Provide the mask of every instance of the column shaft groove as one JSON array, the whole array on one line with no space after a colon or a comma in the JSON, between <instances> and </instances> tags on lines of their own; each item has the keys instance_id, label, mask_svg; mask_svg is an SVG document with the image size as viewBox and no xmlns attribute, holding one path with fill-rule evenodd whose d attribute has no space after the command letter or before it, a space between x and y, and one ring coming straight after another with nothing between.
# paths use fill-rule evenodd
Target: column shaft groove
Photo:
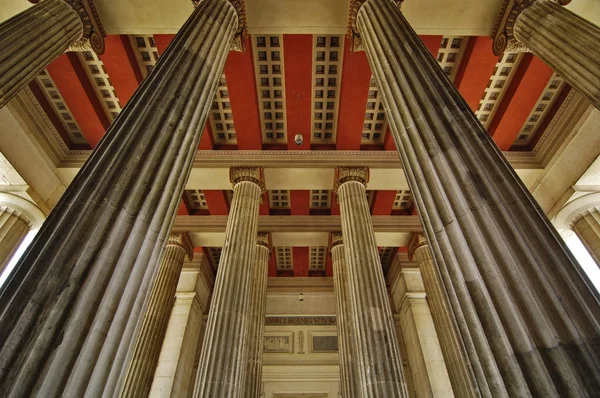
<instances>
[{"instance_id":1,"label":"column shaft groove","mask_svg":"<svg viewBox=\"0 0 600 398\"><path fill-rule=\"evenodd\" d=\"M348 271L348 284L353 322L352 339L355 346L358 381L361 397L395 397L408 396L402 368L401 359L385 282L377 248L364 186L361 182L349 181L341 184L337 190L340 206L345 258Z\"/></svg>"},{"instance_id":2,"label":"column shaft groove","mask_svg":"<svg viewBox=\"0 0 600 398\"><path fill-rule=\"evenodd\" d=\"M600 109L600 49L598 45L600 41L600 28L553 1L547 0L536 0L522 11L516 19L514 26L514 34L516 39L530 49L569 83L589 99L595 107Z\"/></svg>"},{"instance_id":3,"label":"column shaft groove","mask_svg":"<svg viewBox=\"0 0 600 398\"><path fill-rule=\"evenodd\" d=\"M31 396L41 393L48 397L113 395L119 388L133 337L139 331L138 320L152 282L188 176L237 23L237 15L233 6L225 0L204 0L192 14L158 62L154 71L143 82L75 178L0 292L0 390L4 396Z\"/></svg>"},{"instance_id":4,"label":"column shaft groove","mask_svg":"<svg viewBox=\"0 0 600 398\"><path fill-rule=\"evenodd\" d=\"M390 126L434 256L466 349L475 372L480 394L484 396L584 396L600 389L600 360L598 346L600 335L598 295L590 290L590 283L518 177L397 8L389 0L368 0L357 13L358 28L366 48L369 61L381 91Z\"/></svg>"},{"instance_id":5,"label":"column shaft groove","mask_svg":"<svg viewBox=\"0 0 600 398\"><path fill-rule=\"evenodd\" d=\"M0 24L0 108L4 106L15 94L57 57L63 53L70 45L82 37L83 33L83 24L76 11L63 0L46 0L28 9Z\"/></svg>"},{"instance_id":6,"label":"column shaft groove","mask_svg":"<svg viewBox=\"0 0 600 398\"><path fill-rule=\"evenodd\" d=\"M201 354L195 388L194 397L243 397L247 370L248 344L248 322L252 268L257 237L259 206L262 193L259 185L249 181L241 181L234 185L234 193L225 234L225 239L218 270Z\"/></svg>"}]
</instances>

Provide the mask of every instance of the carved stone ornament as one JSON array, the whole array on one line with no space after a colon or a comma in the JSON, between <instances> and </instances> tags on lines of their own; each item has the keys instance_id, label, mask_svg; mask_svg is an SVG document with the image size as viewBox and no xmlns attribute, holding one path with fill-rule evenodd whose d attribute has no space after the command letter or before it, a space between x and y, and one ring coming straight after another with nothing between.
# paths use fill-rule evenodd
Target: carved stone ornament
<instances>
[{"instance_id":1,"label":"carved stone ornament","mask_svg":"<svg viewBox=\"0 0 600 398\"><path fill-rule=\"evenodd\" d=\"M336 325L336 316L295 316L291 317L287 316L267 316L265 319L265 324L268 325Z\"/></svg>"},{"instance_id":2,"label":"carved stone ornament","mask_svg":"<svg viewBox=\"0 0 600 398\"><path fill-rule=\"evenodd\" d=\"M356 181L362 183L365 187L369 180L369 167L356 167L340 166L335 168L333 191L337 193L339 186L346 182L352 181Z\"/></svg>"},{"instance_id":3,"label":"carved stone ornament","mask_svg":"<svg viewBox=\"0 0 600 398\"><path fill-rule=\"evenodd\" d=\"M263 195L266 191L266 187L264 181L264 169L260 167L232 166L229 171L230 178L230 182L235 186L238 182L247 181L252 182L260 186Z\"/></svg>"},{"instance_id":4,"label":"carved stone ornament","mask_svg":"<svg viewBox=\"0 0 600 398\"><path fill-rule=\"evenodd\" d=\"M413 261L417 248L418 249L422 247L428 246L428 243L425 236L421 233L414 233L409 243L408 250L408 257L409 261Z\"/></svg>"},{"instance_id":5,"label":"carved stone ornament","mask_svg":"<svg viewBox=\"0 0 600 398\"><path fill-rule=\"evenodd\" d=\"M103 54L105 49L105 44L104 40L106 34L95 6L93 0L63 0L68 4L78 13L83 25L83 35L79 40L72 44L67 51L83 52L84 51L93 51L98 54Z\"/></svg>"},{"instance_id":6,"label":"carved stone ornament","mask_svg":"<svg viewBox=\"0 0 600 398\"><path fill-rule=\"evenodd\" d=\"M355 52L358 51L364 51L364 47L357 26L356 21L358 12L361 7L368 0L350 0L349 11L348 34L351 39L351 51ZM397 6L400 10L403 0L392 0Z\"/></svg>"},{"instance_id":7,"label":"carved stone ornament","mask_svg":"<svg viewBox=\"0 0 600 398\"><path fill-rule=\"evenodd\" d=\"M257 245L260 245L265 247L269 250L269 254L271 252L270 237L270 233L268 232L259 232L257 238Z\"/></svg>"},{"instance_id":8,"label":"carved stone ornament","mask_svg":"<svg viewBox=\"0 0 600 398\"><path fill-rule=\"evenodd\" d=\"M182 247L186 251L189 261L192 261L194 256L193 253L193 245L191 241L187 232L173 232L169 235L166 246L172 245Z\"/></svg>"},{"instance_id":9,"label":"carved stone ornament","mask_svg":"<svg viewBox=\"0 0 600 398\"><path fill-rule=\"evenodd\" d=\"M342 234L340 231L330 232L331 239L331 243L330 248L331 249L339 245L343 244L343 239Z\"/></svg>"},{"instance_id":10,"label":"carved stone ornament","mask_svg":"<svg viewBox=\"0 0 600 398\"><path fill-rule=\"evenodd\" d=\"M232 4L236 11L238 16L238 28L231 43L230 50L242 52L246 51L246 40L248 35L247 30L247 17L246 13L245 0L227 0ZM201 0L192 0L194 7L197 7Z\"/></svg>"}]
</instances>

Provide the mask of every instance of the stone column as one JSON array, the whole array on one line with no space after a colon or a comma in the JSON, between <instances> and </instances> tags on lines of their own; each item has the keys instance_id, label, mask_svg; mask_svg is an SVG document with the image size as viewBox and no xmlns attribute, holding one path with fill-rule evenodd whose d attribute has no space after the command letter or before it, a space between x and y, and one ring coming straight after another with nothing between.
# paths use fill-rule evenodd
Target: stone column
<instances>
[{"instance_id":1,"label":"stone column","mask_svg":"<svg viewBox=\"0 0 600 398\"><path fill-rule=\"evenodd\" d=\"M260 232L256 244L254 261L252 267L252 280L249 316L248 339L248 367L244 392L245 396L250 397L261 397L262 381L263 339L265 324L267 283L270 254L269 234Z\"/></svg>"},{"instance_id":2,"label":"stone column","mask_svg":"<svg viewBox=\"0 0 600 398\"><path fill-rule=\"evenodd\" d=\"M476 381L464 346L461 341L454 316L451 310L449 301L444 289L441 278L434 262L425 237L419 233L415 233L409 245L409 259L417 262L427 297L427 301L435 327L452 387L458 397L478 397Z\"/></svg>"},{"instance_id":3,"label":"stone column","mask_svg":"<svg viewBox=\"0 0 600 398\"><path fill-rule=\"evenodd\" d=\"M486 396L586 396L600 390L600 353L596 347L600 337L600 309L598 295L590 290L590 283L519 178L393 2L389 0L366 0L353 19L353 32L360 35L381 93L391 130L433 254L436 262L475 375L480 394Z\"/></svg>"},{"instance_id":4,"label":"stone column","mask_svg":"<svg viewBox=\"0 0 600 398\"><path fill-rule=\"evenodd\" d=\"M351 317L354 321L352 327L352 340L355 347L358 379L357 383L360 389L359 395L366 397L396 397L407 396L406 384L402 370L400 353L394 330L394 325L385 282L376 244L366 192L366 185L369 173L367 168L355 167L337 167L335 173L334 190L339 200L344 244L344 252L347 269L348 285L351 307Z\"/></svg>"},{"instance_id":5,"label":"stone column","mask_svg":"<svg viewBox=\"0 0 600 398\"><path fill-rule=\"evenodd\" d=\"M178 281L186 255L189 260L193 260L193 246L187 233L175 232L169 235L163 257L158 268L158 273L150 292L150 297L142 319L141 327L136 340L125 377L120 397L147 397L149 392L173 305Z\"/></svg>"},{"instance_id":6,"label":"stone column","mask_svg":"<svg viewBox=\"0 0 600 398\"><path fill-rule=\"evenodd\" d=\"M34 204L25 199L11 193L0 193L0 275L2 274L23 241L29 232L39 229L45 217L39 208Z\"/></svg>"},{"instance_id":7,"label":"stone column","mask_svg":"<svg viewBox=\"0 0 600 398\"><path fill-rule=\"evenodd\" d=\"M349 288L345 258L343 241L341 232L331 232L331 249L334 284L334 288L336 301L336 321L338 334L340 365L340 384L342 397L359 397L359 389L357 385L358 378L355 360L356 353L353 350L355 345L352 339L352 316L350 312L350 297L348 293Z\"/></svg>"},{"instance_id":8,"label":"stone column","mask_svg":"<svg viewBox=\"0 0 600 398\"><path fill-rule=\"evenodd\" d=\"M589 209L583 213L573 221L573 230L578 236L585 247L598 266L600 266L600 207L594 207L596 208Z\"/></svg>"},{"instance_id":9,"label":"stone column","mask_svg":"<svg viewBox=\"0 0 600 398\"><path fill-rule=\"evenodd\" d=\"M559 231L564 230L565 236L574 232L579 238L583 245L587 250L594 261L600 268L600 192L586 194L568 202L557 214L554 220L556 227Z\"/></svg>"},{"instance_id":10,"label":"stone column","mask_svg":"<svg viewBox=\"0 0 600 398\"><path fill-rule=\"evenodd\" d=\"M0 384L4 396L34 396L39 393L49 397L66 396L114 396L120 389L119 381L124 379L127 358L140 325L139 318L148 294L188 176L193 165L201 135L238 22L236 8L227 0L204 0L195 10L119 116L113 123L54 209L0 293Z\"/></svg>"},{"instance_id":11,"label":"stone column","mask_svg":"<svg viewBox=\"0 0 600 398\"><path fill-rule=\"evenodd\" d=\"M262 168L248 167L231 167L230 172L230 179L234 186L234 192L227 224L224 243L219 264L203 345L193 397L242 397L245 391L245 380L247 373L249 318L252 271L257 240L259 207L265 188Z\"/></svg>"},{"instance_id":12,"label":"stone column","mask_svg":"<svg viewBox=\"0 0 600 398\"><path fill-rule=\"evenodd\" d=\"M493 49L495 55L501 55L505 50L514 51L525 51L530 50L543 60L570 84L584 95L593 103L595 107L600 109L600 49L598 45L600 41L600 27L590 22L561 6L561 3L568 4L570 0L512 0L505 3L495 27Z\"/></svg>"},{"instance_id":13,"label":"stone column","mask_svg":"<svg viewBox=\"0 0 600 398\"><path fill-rule=\"evenodd\" d=\"M4 106L15 94L57 57L71 47L75 50L91 49L99 54L104 53L104 38L105 34L92 0L45 0L0 24L0 108Z\"/></svg>"}]
</instances>

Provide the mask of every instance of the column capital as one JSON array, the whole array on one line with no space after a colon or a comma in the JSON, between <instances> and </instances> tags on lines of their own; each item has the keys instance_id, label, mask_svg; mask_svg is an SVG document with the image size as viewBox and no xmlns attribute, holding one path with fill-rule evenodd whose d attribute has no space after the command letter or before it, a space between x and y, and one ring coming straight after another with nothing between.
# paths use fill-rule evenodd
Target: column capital
<instances>
[{"instance_id":1,"label":"column capital","mask_svg":"<svg viewBox=\"0 0 600 398\"><path fill-rule=\"evenodd\" d=\"M238 183L243 181L247 181L252 182L256 184L261 188L261 192L264 194L266 190L264 175L264 169L261 167L234 166L230 168L229 173L230 177L230 181L234 186Z\"/></svg>"},{"instance_id":2,"label":"column capital","mask_svg":"<svg viewBox=\"0 0 600 398\"><path fill-rule=\"evenodd\" d=\"M342 232L340 231L332 231L334 232L330 232L330 245L329 250L333 249L335 247L343 244L343 239Z\"/></svg>"},{"instance_id":3,"label":"column capital","mask_svg":"<svg viewBox=\"0 0 600 398\"><path fill-rule=\"evenodd\" d=\"M185 250L190 261L193 260L193 245L189 236L188 232L172 232L169 236L167 240L166 246L178 246Z\"/></svg>"},{"instance_id":4,"label":"column capital","mask_svg":"<svg viewBox=\"0 0 600 398\"><path fill-rule=\"evenodd\" d=\"M538 0L504 0L494 26L492 36L493 42L492 49L494 54L499 56L506 51L515 52L531 52L523 43L518 41L514 35L514 25L521 12ZM551 0L560 5L567 5L571 0Z\"/></svg>"},{"instance_id":5,"label":"column capital","mask_svg":"<svg viewBox=\"0 0 600 398\"><path fill-rule=\"evenodd\" d=\"M267 248L270 254L272 247L270 243L270 232L258 232L256 245L257 244L258 246L262 246Z\"/></svg>"},{"instance_id":6,"label":"column capital","mask_svg":"<svg viewBox=\"0 0 600 398\"><path fill-rule=\"evenodd\" d=\"M421 233L415 232L417 233L414 233L409 243L408 250L408 257L410 261L413 261L416 252L419 248L428 246L428 243L426 237Z\"/></svg>"},{"instance_id":7,"label":"column capital","mask_svg":"<svg viewBox=\"0 0 600 398\"><path fill-rule=\"evenodd\" d=\"M358 13L362 5L369 0L350 0L349 10L348 27L348 34L351 39L351 51L364 51L364 47L362 41L356 22ZM399 10L404 0L391 0L396 4Z\"/></svg>"},{"instance_id":8,"label":"column capital","mask_svg":"<svg viewBox=\"0 0 600 398\"><path fill-rule=\"evenodd\" d=\"M355 181L359 182L365 186L365 189L369 179L369 167L360 167L340 166L335 168L334 179L334 184L333 189L336 194L338 189L343 183L351 181Z\"/></svg>"},{"instance_id":9,"label":"column capital","mask_svg":"<svg viewBox=\"0 0 600 398\"><path fill-rule=\"evenodd\" d=\"M235 9L237 13L238 17L238 27L231 44L230 50L239 51L241 52L246 50L245 46L247 35L247 25L246 4L246 0L227 0ZM201 0L192 0L194 7L197 7Z\"/></svg>"},{"instance_id":10,"label":"column capital","mask_svg":"<svg viewBox=\"0 0 600 398\"><path fill-rule=\"evenodd\" d=\"M93 0L63 0L74 9L80 18L83 25L83 34L81 38L70 45L67 51L72 51L79 52L92 50L98 54L103 54L105 49L105 44L104 40L106 34Z\"/></svg>"}]
</instances>

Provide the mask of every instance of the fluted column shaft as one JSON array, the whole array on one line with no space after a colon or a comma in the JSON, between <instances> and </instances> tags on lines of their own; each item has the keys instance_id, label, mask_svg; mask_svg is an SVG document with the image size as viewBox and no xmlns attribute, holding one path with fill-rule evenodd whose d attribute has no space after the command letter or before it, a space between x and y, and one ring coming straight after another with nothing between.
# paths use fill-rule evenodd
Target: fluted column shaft
<instances>
[{"instance_id":1,"label":"fluted column shaft","mask_svg":"<svg viewBox=\"0 0 600 398\"><path fill-rule=\"evenodd\" d=\"M269 239L268 234L259 233L255 251L255 258L252 267L252 280L249 319L248 336L248 366L244 396L252 398L257 398L261 396L262 378L263 339L265 324L267 283L268 277L268 269L270 254Z\"/></svg>"},{"instance_id":2,"label":"fluted column shaft","mask_svg":"<svg viewBox=\"0 0 600 398\"><path fill-rule=\"evenodd\" d=\"M457 397L478 397L476 381L465 348L462 343L453 314L438 271L435 265L425 238L419 234L415 234L409 248L409 256L413 256L419 267L428 303L437 333L452 387Z\"/></svg>"},{"instance_id":3,"label":"fluted column shaft","mask_svg":"<svg viewBox=\"0 0 600 398\"><path fill-rule=\"evenodd\" d=\"M352 336L355 346L358 381L361 397L395 397L408 396L402 368L400 353L395 334L394 325L387 290L379 257L366 194L365 180L355 176L353 168L337 168L339 185L336 191L340 206L345 258L348 272L348 285L353 323ZM359 174L365 173L359 169Z\"/></svg>"},{"instance_id":4,"label":"fluted column shaft","mask_svg":"<svg viewBox=\"0 0 600 398\"><path fill-rule=\"evenodd\" d=\"M171 312L179 278L186 255L190 261L193 257L193 247L186 233L176 232L170 235L158 269L158 273L151 290L149 300L142 319L142 324L135 343L127 371L122 386L121 397L147 397L151 387L153 378L168 324Z\"/></svg>"},{"instance_id":5,"label":"fluted column shaft","mask_svg":"<svg viewBox=\"0 0 600 398\"><path fill-rule=\"evenodd\" d=\"M63 0L46 0L28 9L0 24L0 108L4 106L15 94L57 57L63 53L69 46L82 37L83 33L83 24L76 11Z\"/></svg>"},{"instance_id":6,"label":"fluted column shaft","mask_svg":"<svg viewBox=\"0 0 600 398\"><path fill-rule=\"evenodd\" d=\"M29 221L21 215L18 211L6 207L0 206L0 275L1 275L20 245L26 237L29 230Z\"/></svg>"},{"instance_id":7,"label":"fluted column shaft","mask_svg":"<svg viewBox=\"0 0 600 398\"><path fill-rule=\"evenodd\" d=\"M518 15L514 24L514 34L515 38L543 60L571 85L583 94L593 103L595 107L600 109L600 45L600 27L586 20L551 0L535 0Z\"/></svg>"},{"instance_id":8,"label":"fluted column shaft","mask_svg":"<svg viewBox=\"0 0 600 398\"><path fill-rule=\"evenodd\" d=\"M234 192L226 229L224 242L214 288L194 392L194 397L243 397L247 372L249 307L252 271L258 226L259 207L263 190L258 177L247 180L242 176L231 174L234 184ZM257 169L248 169L249 173L254 174ZM241 171L232 167L232 174Z\"/></svg>"},{"instance_id":9,"label":"fluted column shaft","mask_svg":"<svg viewBox=\"0 0 600 398\"><path fill-rule=\"evenodd\" d=\"M532 197L436 62L391 0L367 0L358 11L357 28L365 46L370 64L381 91L390 127L429 242L475 375L482 396L587 396L600 389L600 308L597 294L590 291L590 282L576 263Z\"/></svg>"},{"instance_id":10,"label":"fluted column shaft","mask_svg":"<svg viewBox=\"0 0 600 398\"><path fill-rule=\"evenodd\" d=\"M341 388L342 398L359 397L358 378L355 360L356 353L353 351L356 347L352 338L350 304L350 297L348 293L348 282L344 252L344 247L340 235L332 234L333 238L331 250L335 296L336 302L336 321L338 334L340 363L340 372Z\"/></svg>"},{"instance_id":11,"label":"fluted column shaft","mask_svg":"<svg viewBox=\"0 0 600 398\"><path fill-rule=\"evenodd\" d=\"M143 82L75 178L0 292L0 391L5 397L43 395L48 397L69 396L113 396L119 389L119 381L123 378L134 335L139 329L139 317L151 285L187 179L238 21L236 9L227 0L205 0L197 7L158 62L155 69Z\"/></svg>"},{"instance_id":12,"label":"fluted column shaft","mask_svg":"<svg viewBox=\"0 0 600 398\"><path fill-rule=\"evenodd\" d=\"M600 216L599 207L594 207L584 212L572 222L572 228L588 251L591 256L600 268Z\"/></svg>"}]
</instances>

